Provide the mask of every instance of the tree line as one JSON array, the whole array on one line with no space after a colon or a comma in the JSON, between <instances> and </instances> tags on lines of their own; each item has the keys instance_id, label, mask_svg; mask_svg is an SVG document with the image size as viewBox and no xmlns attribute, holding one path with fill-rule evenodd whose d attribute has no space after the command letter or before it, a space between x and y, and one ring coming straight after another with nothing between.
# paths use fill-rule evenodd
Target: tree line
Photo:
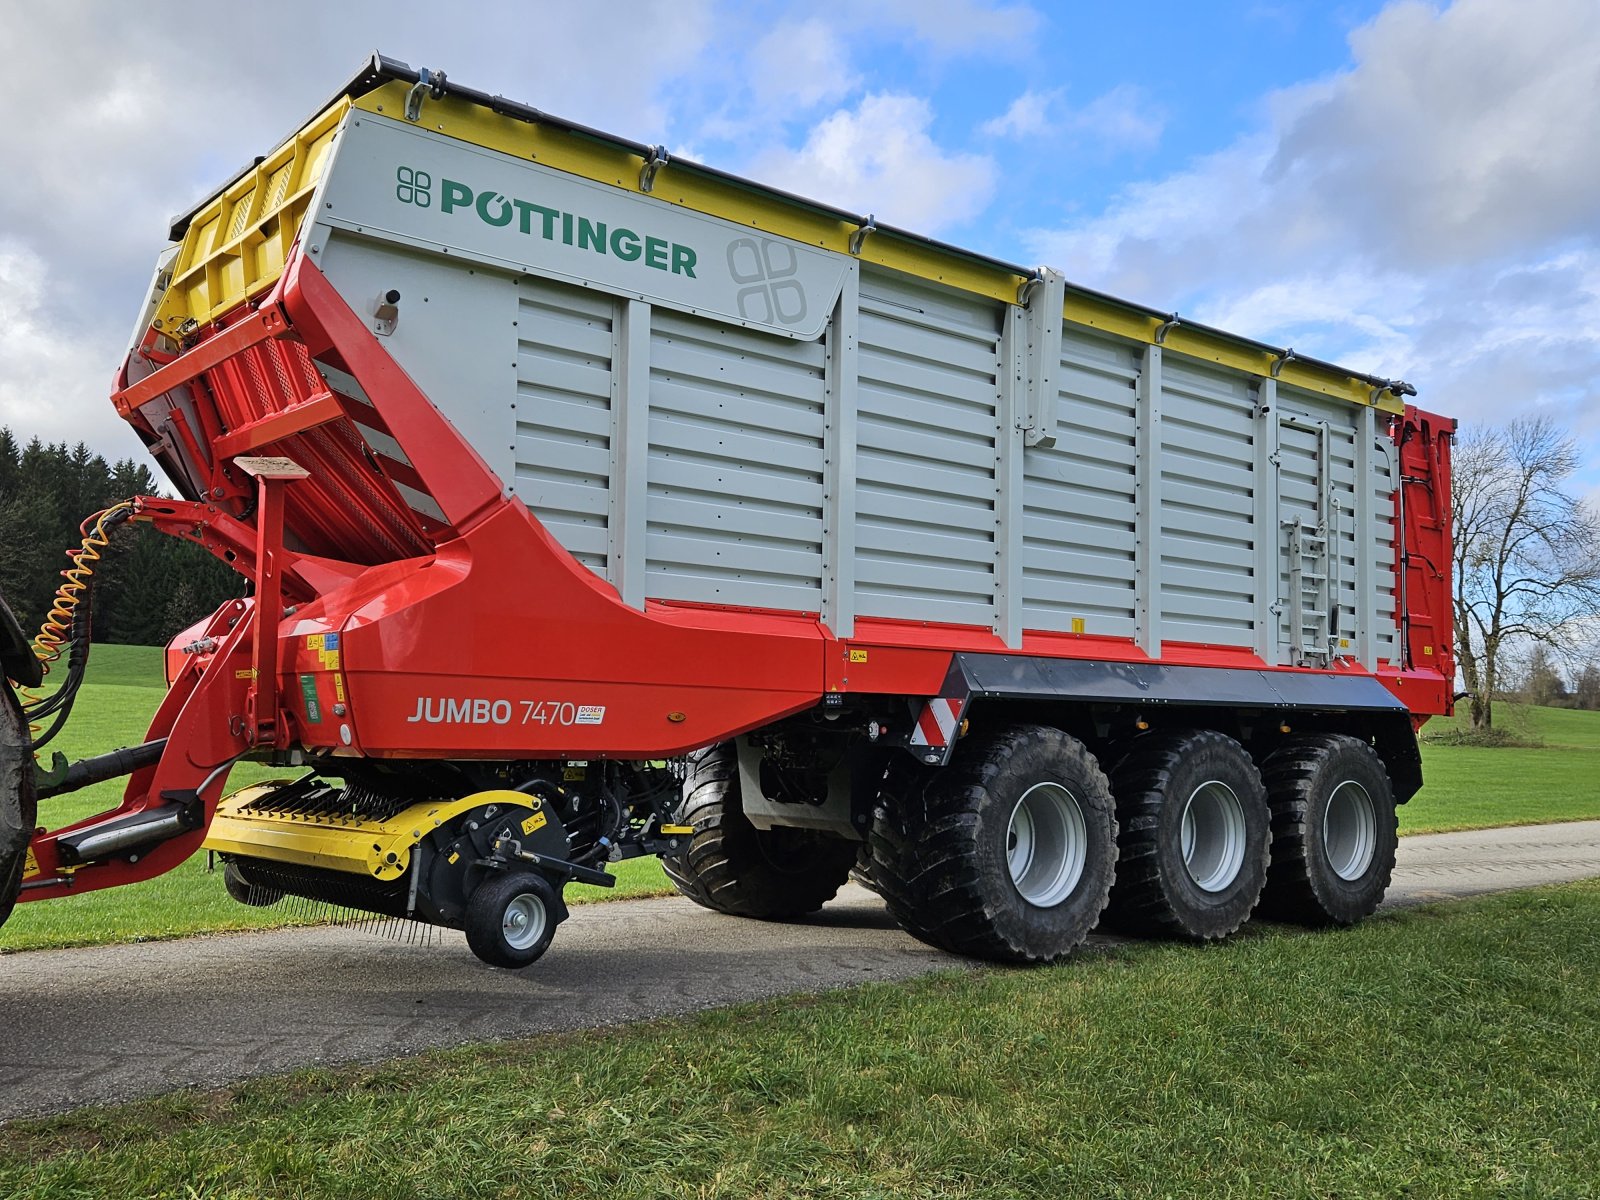
<instances>
[{"instance_id":1,"label":"tree line","mask_svg":"<svg viewBox=\"0 0 1600 1200\"><path fill-rule=\"evenodd\" d=\"M160 494L161 487L149 468L130 459L110 463L84 445L48 444L36 438L22 446L7 427L0 427L0 588L25 631L32 635L48 612L69 560L64 552L81 544L80 523L92 514L130 496ZM230 598L243 594L244 580L197 545L160 533L147 523L130 522L115 530L94 571L91 629L94 641L158 646Z\"/></svg>"}]
</instances>

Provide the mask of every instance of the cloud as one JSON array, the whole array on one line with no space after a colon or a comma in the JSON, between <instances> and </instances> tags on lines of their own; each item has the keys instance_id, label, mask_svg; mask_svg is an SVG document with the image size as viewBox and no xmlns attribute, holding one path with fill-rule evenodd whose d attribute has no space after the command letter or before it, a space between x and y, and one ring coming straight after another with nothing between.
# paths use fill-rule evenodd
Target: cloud
<instances>
[{"instance_id":1,"label":"cloud","mask_svg":"<svg viewBox=\"0 0 1600 1200\"><path fill-rule=\"evenodd\" d=\"M19 441L37 435L45 440L74 442L90 438L82 412L69 402L74 396L98 393L102 400L109 391L111 360L98 361L84 354L73 336L56 327L46 316L49 310L49 274L43 259L13 239L0 237L0 395L0 422L20 434Z\"/></svg>"},{"instance_id":2,"label":"cloud","mask_svg":"<svg viewBox=\"0 0 1600 1200\"><path fill-rule=\"evenodd\" d=\"M1512 6L1489 0L1460 0L1448 10L1401 0L1351 35L1353 66L1343 74L1270 96L1265 127L1165 178L1128 188L1100 215L1066 228L1033 232L1029 248L1076 280L1381 375L1404 375L1421 387L1423 404L1469 419L1502 419L1519 411L1545 410L1600 446L1600 181L1589 139L1600 124L1600 7L1587 0L1535 0Z\"/></svg>"},{"instance_id":3,"label":"cloud","mask_svg":"<svg viewBox=\"0 0 1600 1200\"><path fill-rule=\"evenodd\" d=\"M1029 45L1043 23L1042 15L1030 5L1018 3L994 5L975 0L876 0L870 6L852 5L849 10L856 20L868 23L893 23L939 52L955 55L1020 49Z\"/></svg>"},{"instance_id":4,"label":"cloud","mask_svg":"<svg viewBox=\"0 0 1600 1200\"><path fill-rule=\"evenodd\" d=\"M1095 144L1107 150L1147 149L1159 142L1167 117L1140 86L1122 84L1111 89L1076 109L1065 101L1065 88L1044 92L1024 91L1003 114L980 125L980 132L989 137L1025 140L1055 136Z\"/></svg>"},{"instance_id":5,"label":"cloud","mask_svg":"<svg viewBox=\"0 0 1600 1200\"><path fill-rule=\"evenodd\" d=\"M800 149L769 150L759 158L751 173L765 182L844 208L877 215L885 222L932 233L958 224L982 211L994 193L998 169L992 159L981 155L944 151L929 135L934 112L926 100L908 95L876 94L867 96L853 109L838 109L815 126Z\"/></svg>"},{"instance_id":6,"label":"cloud","mask_svg":"<svg viewBox=\"0 0 1600 1200\"><path fill-rule=\"evenodd\" d=\"M816 19L778 23L753 46L744 65L751 90L759 97L764 108L809 110L817 105L839 101L857 86L859 80L850 65L848 52L829 23Z\"/></svg>"},{"instance_id":7,"label":"cloud","mask_svg":"<svg viewBox=\"0 0 1600 1200\"><path fill-rule=\"evenodd\" d=\"M989 137L1027 138L1048 132L1052 124L1049 115L1051 107L1059 103L1063 92L1059 89L1043 93L1027 90L1015 99L1005 113L982 124L979 131Z\"/></svg>"},{"instance_id":8,"label":"cloud","mask_svg":"<svg viewBox=\"0 0 1600 1200\"><path fill-rule=\"evenodd\" d=\"M1524 250L1557 238L1595 232L1600 203L1600 172L1594 164L1594 131L1600 127L1600 6L1589 0L1536 0L1510 5L1494 0L1462 0L1443 12L1413 0L1393 5L1350 37L1356 67L1350 74L1286 97L1280 143L1266 174L1268 180L1302 188L1351 227L1366 230L1370 248L1417 268Z\"/></svg>"}]
</instances>

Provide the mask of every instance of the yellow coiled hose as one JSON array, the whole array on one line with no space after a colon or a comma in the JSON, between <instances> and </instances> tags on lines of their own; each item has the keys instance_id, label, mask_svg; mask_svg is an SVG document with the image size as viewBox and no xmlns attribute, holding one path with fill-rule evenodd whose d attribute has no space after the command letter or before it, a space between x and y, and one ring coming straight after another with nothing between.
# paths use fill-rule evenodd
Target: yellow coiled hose
<instances>
[{"instance_id":1,"label":"yellow coiled hose","mask_svg":"<svg viewBox=\"0 0 1600 1200\"><path fill-rule=\"evenodd\" d=\"M135 503L128 499L92 515L80 525L82 540L79 546L66 551L72 565L61 573L65 581L59 586L51 607L32 643L34 654L41 663L43 673L48 675L51 664L58 660L63 648L70 642L75 613L87 589L96 564L101 558L100 551L109 545L108 521L133 512ZM48 698L31 688L18 688L25 712L44 703ZM31 736L37 736L39 725L30 725Z\"/></svg>"}]
</instances>

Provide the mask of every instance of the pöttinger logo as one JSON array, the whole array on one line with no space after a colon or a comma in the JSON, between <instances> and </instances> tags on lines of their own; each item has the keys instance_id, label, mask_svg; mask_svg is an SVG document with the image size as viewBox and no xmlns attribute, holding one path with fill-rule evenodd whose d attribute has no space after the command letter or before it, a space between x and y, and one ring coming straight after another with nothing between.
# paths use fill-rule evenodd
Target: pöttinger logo
<instances>
[{"instance_id":1,"label":"p\u00f6ttinger logo","mask_svg":"<svg viewBox=\"0 0 1600 1200\"><path fill-rule=\"evenodd\" d=\"M728 267L734 281L741 286L736 298L740 316L747 320L790 326L804 319L807 311L805 291L797 279L799 260L792 246L764 238L744 237L730 242L727 252Z\"/></svg>"},{"instance_id":2,"label":"p\u00f6ttinger logo","mask_svg":"<svg viewBox=\"0 0 1600 1200\"><path fill-rule=\"evenodd\" d=\"M425 208L431 207L431 175L427 172L400 165L397 169L396 197L399 201Z\"/></svg>"}]
</instances>

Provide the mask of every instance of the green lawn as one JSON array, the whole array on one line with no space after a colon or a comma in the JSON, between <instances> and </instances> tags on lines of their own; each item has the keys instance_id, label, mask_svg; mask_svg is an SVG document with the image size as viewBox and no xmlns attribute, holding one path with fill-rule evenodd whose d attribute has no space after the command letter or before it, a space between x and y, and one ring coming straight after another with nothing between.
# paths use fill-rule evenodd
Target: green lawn
<instances>
[{"instance_id":1,"label":"green lawn","mask_svg":"<svg viewBox=\"0 0 1600 1200\"><path fill-rule=\"evenodd\" d=\"M423 1055L374 1067L328 1068L0 1129L0 1193L42 1199L147 1196L359 1198L528 1197L1213 1197L1584 1197L1600 1189L1600 884L1588 883L1384 915L1350 931L1308 934L1261 926L1214 948L1137 943L1051 969L973 971L717 1011L682 1020Z\"/></svg>"},{"instance_id":2,"label":"green lawn","mask_svg":"<svg viewBox=\"0 0 1600 1200\"><path fill-rule=\"evenodd\" d=\"M1507 718L1524 720L1546 744L1542 749L1493 749L1423 744L1426 788L1400 812L1402 834L1600 817L1600 714L1536 708ZM173 937L202 932L307 924L287 907L256 909L233 903L201 854L165 876L130 887L21 905L0 933L0 951ZM76 758L141 741L164 687L160 649L145 647L97 646L92 653L89 676L69 725L49 748ZM654 858L618 864L616 889L570 888L567 894L574 902L671 892ZM41 821L55 827L116 805L121 782L111 782L41 805ZM283 772L246 763L234 771L229 786L244 786Z\"/></svg>"},{"instance_id":3,"label":"green lawn","mask_svg":"<svg viewBox=\"0 0 1600 1200\"><path fill-rule=\"evenodd\" d=\"M1488 748L1431 743L1428 737L1460 727L1464 718L1439 719L1425 727L1422 747L1425 788L1399 811L1402 834L1600 818L1600 712L1500 705L1496 717L1544 743L1539 748Z\"/></svg>"}]
</instances>

